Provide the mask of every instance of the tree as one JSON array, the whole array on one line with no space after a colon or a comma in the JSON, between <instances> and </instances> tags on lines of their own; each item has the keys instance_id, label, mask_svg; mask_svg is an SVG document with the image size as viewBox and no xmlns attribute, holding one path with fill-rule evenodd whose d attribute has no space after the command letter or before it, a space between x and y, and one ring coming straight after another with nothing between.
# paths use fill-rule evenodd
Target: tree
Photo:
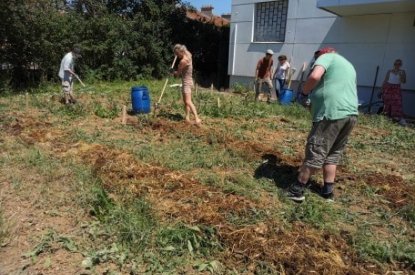
<instances>
[{"instance_id":1,"label":"tree","mask_svg":"<svg viewBox=\"0 0 415 275\"><path fill-rule=\"evenodd\" d=\"M175 42L187 44L194 54L195 68L210 72L217 69L217 55L222 31L215 27L197 22L186 22L185 7L179 8L181 0L37 0L2 0L0 6L0 63L11 65L11 82L14 87L21 88L37 84L45 80L58 80L57 73L62 56L71 49L74 44L79 44L83 52L83 58L78 61L76 71L102 79L136 79L140 77L154 77L159 78L165 75L173 57L172 47Z\"/></svg>"},{"instance_id":2,"label":"tree","mask_svg":"<svg viewBox=\"0 0 415 275\"><path fill-rule=\"evenodd\" d=\"M4 1L0 2L0 19L2 23L0 29L0 46L1 63L11 64L11 83L13 87L19 88L23 88L29 85L37 83L51 75L57 69L52 64L58 59L67 40L73 40L76 34L62 35L71 33L68 29L73 18L66 17L56 8L61 7L58 1L36 0L29 1L17 0L15 1Z\"/></svg>"}]
</instances>

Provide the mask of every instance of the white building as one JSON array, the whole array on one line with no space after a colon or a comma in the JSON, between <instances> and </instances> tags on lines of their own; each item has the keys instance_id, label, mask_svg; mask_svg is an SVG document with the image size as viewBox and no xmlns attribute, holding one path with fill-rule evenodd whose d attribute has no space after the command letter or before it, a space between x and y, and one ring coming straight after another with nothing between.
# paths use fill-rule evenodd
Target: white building
<instances>
[{"instance_id":1,"label":"white building","mask_svg":"<svg viewBox=\"0 0 415 275\"><path fill-rule=\"evenodd\" d=\"M376 94L382 84L387 70L392 68L394 60L398 58L403 59L403 67L407 74L407 83L403 85L404 105L404 112L415 117L415 0L278 0L274 1L258 0L232 0L232 8L230 46L229 65L228 70L231 86L235 83L248 83L253 80L257 60L263 56L266 49L270 48L275 52L274 63L278 54L284 54L291 58L293 67L298 69L293 79L299 79L299 72L303 62L310 63L314 52L323 46L331 46L353 63L357 71L358 77L359 98L368 102L370 97L375 78L377 65L379 72L376 83Z\"/></svg>"}]
</instances>

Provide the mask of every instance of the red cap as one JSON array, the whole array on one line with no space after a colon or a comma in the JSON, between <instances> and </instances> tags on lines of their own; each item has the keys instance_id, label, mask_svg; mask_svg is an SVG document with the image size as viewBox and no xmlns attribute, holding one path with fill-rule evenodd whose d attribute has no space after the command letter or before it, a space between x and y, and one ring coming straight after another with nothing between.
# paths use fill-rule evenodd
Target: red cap
<instances>
[{"instance_id":1,"label":"red cap","mask_svg":"<svg viewBox=\"0 0 415 275\"><path fill-rule=\"evenodd\" d=\"M330 47L325 47L320 49L316 52L315 53L316 57L318 57L322 55L328 53L332 53L337 51L334 48Z\"/></svg>"}]
</instances>

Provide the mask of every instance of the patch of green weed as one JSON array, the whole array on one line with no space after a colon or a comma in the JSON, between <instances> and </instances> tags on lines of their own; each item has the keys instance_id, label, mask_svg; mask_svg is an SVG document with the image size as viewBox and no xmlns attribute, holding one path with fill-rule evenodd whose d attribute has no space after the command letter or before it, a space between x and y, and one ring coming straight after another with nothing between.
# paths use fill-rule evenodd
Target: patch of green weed
<instances>
[{"instance_id":1,"label":"patch of green weed","mask_svg":"<svg viewBox=\"0 0 415 275\"><path fill-rule=\"evenodd\" d=\"M270 213L266 210L254 208L250 208L248 209L242 213L237 213L227 212L226 214L226 218L229 223L239 226L244 226L253 225L263 221L267 218L269 217Z\"/></svg>"},{"instance_id":2,"label":"patch of green weed","mask_svg":"<svg viewBox=\"0 0 415 275\"><path fill-rule=\"evenodd\" d=\"M90 143L93 143L98 141L102 141L103 139L102 137L106 135L106 133L102 131L98 130L95 131L91 133L86 132L84 129L78 128L75 128L71 129L71 137L70 135L71 140L75 142L82 141Z\"/></svg>"},{"instance_id":3,"label":"patch of green weed","mask_svg":"<svg viewBox=\"0 0 415 275\"><path fill-rule=\"evenodd\" d=\"M413 225L414 227L415 225L415 206L410 204L409 204L405 206L400 210L399 210L398 214Z\"/></svg>"},{"instance_id":4,"label":"patch of green weed","mask_svg":"<svg viewBox=\"0 0 415 275\"><path fill-rule=\"evenodd\" d=\"M113 243L108 247L90 252L86 258L82 262L82 266L87 269L91 269L92 267L101 263L110 262L116 263L121 268L130 256L128 250L115 243ZM107 273L110 274L112 273ZM117 274L119 273L114 273Z\"/></svg>"},{"instance_id":5,"label":"patch of green weed","mask_svg":"<svg viewBox=\"0 0 415 275\"><path fill-rule=\"evenodd\" d=\"M40 254L50 252L52 248L54 243L58 244L63 248L71 252L77 252L78 248L76 244L72 239L72 238L66 236L60 235L55 231L54 230L50 230L45 234L43 235L39 243L29 252L24 255L27 257L29 257L33 259Z\"/></svg>"},{"instance_id":6,"label":"patch of green weed","mask_svg":"<svg viewBox=\"0 0 415 275\"><path fill-rule=\"evenodd\" d=\"M250 91L249 87L240 83L234 83L232 87L234 93L240 94L244 94L250 92Z\"/></svg>"},{"instance_id":7,"label":"patch of green weed","mask_svg":"<svg viewBox=\"0 0 415 275\"><path fill-rule=\"evenodd\" d=\"M46 181L49 182L60 177L62 175L59 171L59 164L57 164L52 156L47 154L36 148L32 148L19 157L28 165L35 168L42 176L46 177Z\"/></svg>"},{"instance_id":8,"label":"patch of green weed","mask_svg":"<svg viewBox=\"0 0 415 275\"><path fill-rule=\"evenodd\" d=\"M155 162L160 165L175 170L189 171L195 168L210 169L214 167L232 168L241 167L246 167L248 164L240 158L238 159L232 156L230 151L216 148L208 147L205 144L198 140L193 139L185 140L172 141L167 144L144 144L134 151L135 155L141 160L151 163Z\"/></svg>"},{"instance_id":9,"label":"patch of green weed","mask_svg":"<svg viewBox=\"0 0 415 275\"><path fill-rule=\"evenodd\" d=\"M161 253L171 255L181 256L187 254L194 255L198 254L205 255L210 255L215 252L219 251L222 247L218 239L214 228L202 225L196 226L191 226L180 223L172 227L161 228L157 235L157 243L160 248Z\"/></svg>"},{"instance_id":10,"label":"patch of green weed","mask_svg":"<svg viewBox=\"0 0 415 275\"><path fill-rule=\"evenodd\" d=\"M54 108L50 110L52 113L70 118L71 119L79 118L84 117L89 113L88 107L80 103L76 103L78 104L70 105L62 105L57 108Z\"/></svg>"},{"instance_id":11,"label":"patch of green weed","mask_svg":"<svg viewBox=\"0 0 415 275\"><path fill-rule=\"evenodd\" d=\"M369 228L363 229L361 228L358 232L358 234L352 237L353 246L357 250L361 257L368 259L374 259L382 263L394 263L398 262L402 263L406 266L411 267L415 267L415 241L402 238L397 239L393 238L389 239L379 239L375 237Z\"/></svg>"},{"instance_id":12,"label":"patch of green weed","mask_svg":"<svg viewBox=\"0 0 415 275\"><path fill-rule=\"evenodd\" d=\"M117 236L119 241L133 251L140 251L145 248L149 240L149 237L155 225L155 221L152 212L150 204L143 198L125 198L127 201L121 204L117 204L112 201L104 189L100 186L97 185L91 190L92 194L90 204L92 208L92 213L97 216L100 221L105 225L109 233Z\"/></svg>"},{"instance_id":13,"label":"patch of green weed","mask_svg":"<svg viewBox=\"0 0 415 275\"><path fill-rule=\"evenodd\" d=\"M258 192L252 192L259 189L258 183L252 176L243 174L235 173L231 175L227 175L224 179L224 183L222 188L225 193L230 193L240 195L256 200L258 199Z\"/></svg>"},{"instance_id":14,"label":"patch of green weed","mask_svg":"<svg viewBox=\"0 0 415 275\"><path fill-rule=\"evenodd\" d=\"M110 101L109 106L104 105L98 102L94 104L94 114L99 117L102 118L108 118L112 119L118 116L119 116L120 110L120 109L115 102L111 102Z\"/></svg>"},{"instance_id":15,"label":"patch of green weed","mask_svg":"<svg viewBox=\"0 0 415 275\"><path fill-rule=\"evenodd\" d=\"M284 214L284 218L290 222L301 221L309 224L316 228L323 229L332 230L336 231L336 222L339 218L339 214L333 206L328 202L324 201L320 198L313 195L308 195L306 203L297 204L293 204L288 208Z\"/></svg>"}]
</instances>

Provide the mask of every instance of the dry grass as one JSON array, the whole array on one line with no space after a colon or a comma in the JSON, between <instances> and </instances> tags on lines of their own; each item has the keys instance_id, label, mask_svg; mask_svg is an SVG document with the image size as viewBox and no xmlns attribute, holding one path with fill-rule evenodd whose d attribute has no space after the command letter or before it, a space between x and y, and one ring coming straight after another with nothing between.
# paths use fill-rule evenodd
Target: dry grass
<instances>
[{"instance_id":1,"label":"dry grass","mask_svg":"<svg viewBox=\"0 0 415 275\"><path fill-rule=\"evenodd\" d=\"M410 241L414 228L408 215L402 218L395 211L414 203L414 181L405 165L399 169L399 175L378 170L377 163L394 156L389 150L379 150L375 145L381 138L393 140L394 135L402 135L401 130L387 124L390 129L377 129L364 122L353 134L353 142L347 154L349 160L339 173L339 200L334 206L326 205L312 194L307 206L297 206L283 199L279 187L292 179L301 160L304 141L307 131L305 119L298 118L300 110L294 109L292 116L273 115L276 111L289 112L278 107L257 105L264 112L260 119L251 114L244 118L234 117L232 112L252 108L256 105L245 106L228 96L221 101L227 113L206 109L210 102L215 102L216 95L202 93L196 100L205 101L202 113L204 124L201 128L187 125L178 119L179 105L165 105L159 117L129 117L127 126L120 125L120 117L113 117L114 105L126 102L124 94L112 95L110 102L93 94L83 96L79 107L68 109L55 101L43 102L40 94L28 109L18 110L19 98L0 99L7 102L11 110L0 117L1 129L9 143L16 143L30 149L39 150L59 161L72 163L84 167L100 182L104 193L108 194L109 205L128 206L133 198L145 199L150 204L159 232L174 224L184 224L193 228L204 227L213 229L214 236L220 244L220 249L198 248L200 252L194 259L194 248L166 259L162 248L157 247L157 234L153 234L146 244L156 252L149 261L138 262L139 270L150 270L160 261L159 270L175 271L192 270L200 262L210 262L213 257L225 267L220 272L224 273L236 270L242 273L285 273L352 274L383 273L394 270L408 271L414 267L414 256L409 244L402 248L403 254L396 258L383 257L376 249L388 247L374 247L377 237L369 231L382 232L382 238L392 238L403 228L407 228L398 238ZM403 163L408 163L411 157L405 150L414 148L413 141L407 140L397 148ZM367 140L367 131L372 131L380 137ZM369 238L359 236L362 223ZM1 145L8 155L13 146ZM3 157L3 165L10 167L11 163ZM94 106L98 100L101 107L98 111ZM407 128L408 135L414 135L413 130ZM165 100L177 101L172 95ZM394 227L386 226L387 222L393 222ZM169 266L164 260L177 264ZM195 239L186 240L194 245ZM199 238L206 238L199 231ZM180 268L180 260L185 267ZM232 102L232 107L225 107Z\"/></svg>"}]
</instances>

